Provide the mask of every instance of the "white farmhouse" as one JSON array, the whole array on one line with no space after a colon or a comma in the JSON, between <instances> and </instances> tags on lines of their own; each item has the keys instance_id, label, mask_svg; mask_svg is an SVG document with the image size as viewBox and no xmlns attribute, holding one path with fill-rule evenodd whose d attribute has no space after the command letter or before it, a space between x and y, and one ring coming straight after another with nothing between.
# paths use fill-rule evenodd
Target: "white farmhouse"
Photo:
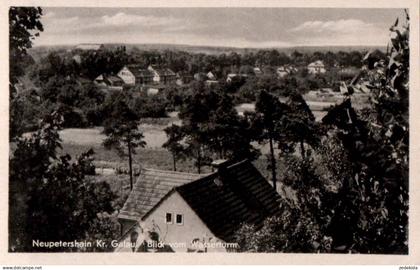
<instances>
[{"instance_id":1,"label":"white farmhouse","mask_svg":"<svg viewBox=\"0 0 420 270\"><path fill-rule=\"evenodd\" d=\"M323 62L321 60L317 60L317 61L310 63L307 67L309 73L312 74L321 74L326 72L325 66Z\"/></svg>"},{"instance_id":2,"label":"white farmhouse","mask_svg":"<svg viewBox=\"0 0 420 270\"><path fill-rule=\"evenodd\" d=\"M115 250L117 252L133 252L142 251L151 252L164 251L187 252L209 252L234 251L239 247L233 238L234 232L244 223L253 224L257 226L261 225L265 218L279 212L279 196L269 183L251 163L247 160L236 163L226 161L214 163L218 170L208 175L146 169L142 171L118 217L121 225L122 236Z\"/></svg>"}]
</instances>

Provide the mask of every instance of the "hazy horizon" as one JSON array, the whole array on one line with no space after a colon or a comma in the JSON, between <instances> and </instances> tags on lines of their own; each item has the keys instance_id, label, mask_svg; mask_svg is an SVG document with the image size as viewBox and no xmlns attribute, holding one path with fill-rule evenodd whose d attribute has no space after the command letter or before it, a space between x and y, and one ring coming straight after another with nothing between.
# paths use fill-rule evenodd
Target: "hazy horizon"
<instances>
[{"instance_id":1,"label":"hazy horizon","mask_svg":"<svg viewBox=\"0 0 420 270\"><path fill-rule=\"evenodd\" d=\"M386 46L389 39L389 28L399 16L403 16L403 9L305 8L75 8L45 7L41 21L44 26L44 31L34 41L34 46L69 45L84 43L125 44L153 44L187 46L230 47L241 48L277 48L331 46Z\"/></svg>"}]
</instances>

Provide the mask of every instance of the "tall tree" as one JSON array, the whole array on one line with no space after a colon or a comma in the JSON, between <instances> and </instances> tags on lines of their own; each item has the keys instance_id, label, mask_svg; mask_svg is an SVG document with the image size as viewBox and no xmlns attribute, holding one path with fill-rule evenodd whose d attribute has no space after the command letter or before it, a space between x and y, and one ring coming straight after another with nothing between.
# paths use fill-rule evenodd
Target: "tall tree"
<instances>
[{"instance_id":1,"label":"tall tree","mask_svg":"<svg viewBox=\"0 0 420 270\"><path fill-rule=\"evenodd\" d=\"M103 133L107 136L102 143L106 148L111 149L111 148L116 149L121 156L127 156L129 165L130 187L131 191L133 188L133 171L132 166L133 160L133 156L136 152L136 147L145 147L146 143L143 139L144 137L142 133L138 130L139 120L136 114L131 110L123 99L121 99L113 105L113 110L109 116L104 122L104 129Z\"/></svg>"},{"instance_id":2,"label":"tall tree","mask_svg":"<svg viewBox=\"0 0 420 270\"><path fill-rule=\"evenodd\" d=\"M300 152L303 160L305 157L305 143L309 145L314 146L318 144L319 140L319 130L318 126L315 121L315 118L311 110L301 95L297 93L292 93L289 98L288 103L288 108L286 116L283 120L282 125L284 126L285 136L285 141L293 143L298 143L300 148Z\"/></svg>"},{"instance_id":3,"label":"tall tree","mask_svg":"<svg viewBox=\"0 0 420 270\"><path fill-rule=\"evenodd\" d=\"M215 110L210 113L208 127L209 125L208 136L208 144L210 149L221 159L255 159L258 154L256 149L251 144L252 137L248 121L242 116L240 116L234 107L232 97L225 93L220 94L220 99Z\"/></svg>"},{"instance_id":4,"label":"tall tree","mask_svg":"<svg viewBox=\"0 0 420 270\"><path fill-rule=\"evenodd\" d=\"M181 127L177 125L173 124L172 125L164 129L165 132L168 138L168 140L161 146L167 149L171 152L173 161L173 170L175 171L177 170L176 163L179 160L185 158L185 148L182 144L181 142L184 138L184 134Z\"/></svg>"},{"instance_id":5,"label":"tall tree","mask_svg":"<svg viewBox=\"0 0 420 270\"><path fill-rule=\"evenodd\" d=\"M197 83L192 86L194 90L192 94L187 96L183 105L180 110L179 116L182 121L182 129L185 135L186 150L193 159L195 159L195 163L198 173L201 173L202 166L209 164L211 161L211 153L208 146L210 128L209 123L209 117L212 111L216 109L220 98L215 91L212 91L204 86L202 83Z\"/></svg>"},{"instance_id":6,"label":"tall tree","mask_svg":"<svg viewBox=\"0 0 420 270\"><path fill-rule=\"evenodd\" d=\"M279 124L280 123L286 108L285 104L282 104L277 97L270 94L263 90L258 97L256 104L256 114L254 120L254 128L260 130L260 134L258 139L263 142L268 140L270 152L269 156L270 162L269 167L271 171L272 175L272 182L275 189L277 188L276 161L276 155L274 149L274 145L280 138L281 128Z\"/></svg>"}]
</instances>

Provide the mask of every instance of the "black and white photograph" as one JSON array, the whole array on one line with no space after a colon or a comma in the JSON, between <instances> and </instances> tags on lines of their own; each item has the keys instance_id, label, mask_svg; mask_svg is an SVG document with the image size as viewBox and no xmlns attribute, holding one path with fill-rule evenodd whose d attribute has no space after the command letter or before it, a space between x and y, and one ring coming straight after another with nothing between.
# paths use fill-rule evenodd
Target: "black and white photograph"
<instances>
[{"instance_id":1,"label":"black and white photograph","mask_svg":"<svg viewBox=\"0 0 420 270\"><path fill-rule=\"evenodd\" d=\"M41 6L8 6L9 59L8 180L7 253L236 253L315 254L344 254L411 255L409 225L411 217L409 166L410 130L410 27L419 22L411 18L410 8L330 7L155 7Z\"/></svg>"}]
</instances>

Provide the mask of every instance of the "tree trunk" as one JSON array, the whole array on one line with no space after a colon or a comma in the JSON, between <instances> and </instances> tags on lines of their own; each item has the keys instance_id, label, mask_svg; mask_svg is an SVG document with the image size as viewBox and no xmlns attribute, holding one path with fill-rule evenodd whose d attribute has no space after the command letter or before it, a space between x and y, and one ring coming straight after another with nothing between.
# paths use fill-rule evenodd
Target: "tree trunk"
<instances>
[{"instance_id":1,"label":"tree trunk","mask_svg":"<svg viewBox=\"0 0 420 270\"><path fill-rule=\"evenodd\" d=\"M128 150L129 166L130 183L130 190L133 190L133 181L132 164L132 153L131 144L129 141L128 146Z\"/></svg>"},{"instance_id":2,"label":"tree trunk","mask_svg":"<svg viewBox=\"0 0 420 270\"><path fill-rule=\"evenodd\" d=\"M198 148L197 155L197 166L198 174L202 173L201 172L201 152Z\"/></svg>"},{"instance_id":3,"label":"tree trunk","mask_svg":"<svg viewBox=\"0 0 420 270\"><path fill-rule=\"evenodd\" d=\"M176 171L177 171L176 166L176 158L174 154L172 155L173 159L173 170Z\"/></svg>"},{"instance_id":4,"label":"tree trunk","mask_svg":"<svg viewBox=\"0 0 420 270\"><path fill-rule=\"evenodd\" d=\"M271 167L272 175L272 179L273 187L276 191L277 189L276 170L276 163L274 151L273 142L273 140L271 136L269 140L270 149Z\"/></svg>"},{"instance_id":5,"label":"tree trunk","mask_svg":"<svg viewBox=\"0 0 420 270\"><path fill-rule=\"evenodd\" d=\"M302 139L300 142L301 154L303 160L305 158L305 154L304 143Z\"/></svg>"}]
</instances>

